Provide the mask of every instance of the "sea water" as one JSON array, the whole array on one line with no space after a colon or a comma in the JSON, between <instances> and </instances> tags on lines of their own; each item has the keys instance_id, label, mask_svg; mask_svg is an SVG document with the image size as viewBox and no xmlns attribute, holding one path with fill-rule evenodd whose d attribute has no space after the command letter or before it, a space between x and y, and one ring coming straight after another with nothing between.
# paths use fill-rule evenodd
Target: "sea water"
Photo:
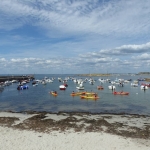
<instances>
[{"instance_id":1,"label":"sea water","mask_svg":"<svg viewBox=\"0 0 150 150\"><path fill-rule=\"evenodd\" d=\"M72 91L77 91L76 87L77 85L71 80L67 81L68 86L65 91L59 90L59 86L64 83L58 81L58 77L65 79L65 77L73 77L78 79L81 78L84 80L86 78L91 78L89 77L80 77L76 75L64 75L66 74L60 75L48 74L44 75L35 75L35 79L43 79L45 76L49 78L56 78L52 83L48 83L45 85L39 83L38 86L32 86L32 81L28 83L29 89L17 91L17 84L19 83L14 83L11 85L4 88L3 92L0 93L0 111L12 111L16 112L27 111L36 111L59 112L61 111L66 112L79 112L102 113L118 113L137 114L150 115L150 88L144 91L140 89L140 85L138 87L131 87L131 80L129 83L125 83L123 87L116 86L116 91L122 91L129 92L129 95L113 95L111 90L109 90L107 86L112 85L108 82L100 84L99 78L107 79L109 77L90 77L95 80L94 85L89 84L89 82L84 83L85 91L92 91L97 93L100 98L96 100L92 100L82 99L78 96L73 96L75 97L70 96ZM123 79L130 79L135 80L141 77L139 76L122 75L117 77ZM51 90L55 90L58 92L58 96L55 97L49 93ZM101 85L104 87L104 90L98 90L96 86ZM110 76L111 81L114 81L116 78L116 76ZM140 84L143 82L145 81L140 81Z\"/></svg>"}]
</instances>

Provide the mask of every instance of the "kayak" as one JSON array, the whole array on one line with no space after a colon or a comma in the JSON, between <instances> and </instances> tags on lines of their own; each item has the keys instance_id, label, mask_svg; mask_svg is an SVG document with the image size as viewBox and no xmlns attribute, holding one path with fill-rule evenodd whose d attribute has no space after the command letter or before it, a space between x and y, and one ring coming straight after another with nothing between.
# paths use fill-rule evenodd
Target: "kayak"
<instances>
[{"instance_id":1,"label":"kayak","mask_svg":"<svg viewBox=\"0 0 150 150\"><path fill-rule=\"evenodd\" d=\"M101 86L97 86L98 91L99 90L103 90L104 88Z\"/></svg>"},{"instance_id":2,"label":"kayak","mask_svg":"<svg viewBox=\"0 0 150 150\"><path fill-rule=\"evenodd\" d=\"M113 92L114 95L129 95L129 92Z\"/></svg>"},{"instance_id":3,"label":"kayak","mask_svg":"<svg viewBox=\"0 0 150 150\"><path fill-rule=\"evenodd\" d=\"M73 96L77 96L85 94L87 92L75 92L77 93L72 93L69 95Z\"/></svg>"},{"instance_id":4,"label":"kayak","mask_svg":"<svg viewBox=\"0 0 150 150\"><path fill-rule=\"evenodd\" d=\"M98 96L94 97L96 96L89 96L81 95L80 98L85 99L99 99L99 97Z\"/></svg>"},{"instance_id":5,"label":"kayak","mask_svg":"<svg viewBox=\"0 0 150 150\"><path fill-rule=\"evenodd\" d=\"M52 91L50 92L53 96L57 96L58 94Z\"/></svg>"},{"instance_id":6,"label":"kayak","mask_svg":"<svg viewBox=\"0 0 150 150\"><path fill-rule=\"evenodd\" d=\"M85 92L85 95L95 95L97 93L91 92Z\"/></svg>"}]
</instances>

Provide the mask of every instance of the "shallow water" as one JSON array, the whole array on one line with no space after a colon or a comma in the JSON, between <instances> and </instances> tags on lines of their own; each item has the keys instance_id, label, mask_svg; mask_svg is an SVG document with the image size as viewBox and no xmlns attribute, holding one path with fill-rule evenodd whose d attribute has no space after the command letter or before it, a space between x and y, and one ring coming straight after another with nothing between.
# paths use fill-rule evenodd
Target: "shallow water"
<instances>
[{"instance_id":1,"label":"shallow water","mask_svg":"<svg viewBox=\"0 0 150 150\"><path fill-rule=\"evenodd\" d=\"M40 84L35 87L32 86L32 82L28 83L30 89L26 90L17 91L17 82L9 86L5 87L4 91L0 93L0 111L13 111L17 112L24 111L38 111L57 112L61 111L74 112L81 112L104 113L120 113L137 114L141 114L150 115L150 88L144 92L140 87L131 87L131 82L124 84L124 87L118 87L116 84L116 91L126 91L130 93L128 96L114 95L112 94L112 90L109 90L108 87L111 84L107 82L103 84L104 90L97 90L97 86L101 84L97 79L101 78L105 79L109 77L93 77L96 81L94 85L90 85L89 82L84 83L85 91L93 91L98 93L100 99L96 100L89 100L81 99L77 96L72 97L70 95L72 91L76 91L76 85L73 81L69 80L67 81L68 86L66 90L64 91L59 90L59 86L63 83L58 81L57 77L62 77L62 79L69 76L71 77L82 78L74 75L52 75L35 75L35 79L42 79L46 76L51 78L54 77L56 78L53 83L48 83L45 85ZM117 78L130 79L134 80L140 78L140 76L135 76L123 75L117 77ZM55 97L48 93L52 90L56 90L59 96ZM110 79L115 81L116 76L111 76ZM142 76L143 79L148 76ZM87 77L81 77L84 79Z\"/></svg>"}]
</instances>

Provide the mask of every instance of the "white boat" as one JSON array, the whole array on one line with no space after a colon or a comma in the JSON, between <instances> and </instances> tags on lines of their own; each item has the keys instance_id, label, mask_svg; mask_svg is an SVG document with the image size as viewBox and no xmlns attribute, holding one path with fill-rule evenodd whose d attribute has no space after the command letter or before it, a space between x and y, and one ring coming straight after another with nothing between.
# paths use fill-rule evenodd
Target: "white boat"
<instances>
[{"instance_id":1,"label":"white boat","mask_svg":"<svg viewBox=\"0 0 150 150\"><path fill-rule=\"evenodd\" d=\"M135 80L131 83L131 86L136 87L138 87L138 82L139 81Z\"/></svg>"},{"instance_id":2,"label":"white boat","mask_svg":"<svg viewBox=\"0 0 150 150\"><path fill-rule=\"evenodd\" d=\"M84 90L84 88L83 84L81 84L75 88L79 89L77 90Z\"/></svg>"},{"instance_id":3,"label":"white boat","mask_svg":"<svg viewBox=\"0 0 150 150\"><path fill-rule=\"evenodd\" d=\"M138 83L131 83L131 86L136 87L138 87Z\"/></svg>"},{"instance_id":4,"label":"white boat","mask_svg":"<svg viewBox=\"0 0 150 150\"><path fill-rule=\"evenodd\" d=\"M46 82L51 83L54 81L50 79L46 79Z\"/></svg>"},{"instance_id":5,"label":"white boat","mask_svg":"<svg viewBox=\"0 0 150 150\"><path fill-rule=\"evenodd\" d=\"M102 83L106 82L106 80L99 78L98 80Z\"/></svg>"},{"instance_id":6,"label":"white boat","mask_svg":"<svg viewBox=\"0 0 150 150\"><path fill-rule=\"evenodd\" d=\"M36 82L35 84L31 84L34 86L38 86L38 84Z\"/></svg>"},{"instance_id":7,"label":"white boat","mask_svg":"<svg viewBox=\"0 0 150 150\"><path fill-rule=\"evenodd\" d=\"M129 83L131 81L125 80L124 79L124 83Z\"/></svg>"},{"instance_id":8,"label":"white boat","mask_svg":"<svg viewBox=\"0 0 150 150\"><path fill-rule=\"evenodd\" d=\"M116 89L117 88L113 85L111 85L107 87L112 90Z\"/></svg>"},{"instance_id":9,"label":"white boat","mask_svg":"<svg viewBox=\"0 0 150 150\"><path fill-rule=\"evenodd\" d=\"M12 83L17 83L19 81L15 80L12 80Z\"/></svg>"},{"instance_id":10,"label":"white boat","mask_svg":"<svg viewBox=\"0 0 150 150\"><path fill-rule=\"evenodd\" d=\"M42 81L42 84L45 85L47 84L46 81Z\"/></svg>"},{"instance_id":11,"label":"white boat","mask_svg":"<svg viewBox=\"0 0 150 150\"><path fill-rule=\"evenodd\" d=\"M147 90L149 88L147 86L141 85L141 89L143 90Z\"/></svg>"},{"instance_id":12,"label":"white boat","mask_svg":"<svg viewBox=\"0 0 150 150\"><path fill-rule=\"evenodd\" d=\"M64 85L60 85L59 88L61 90L65 90L66 88L66 86Z\"/></svg>"}]
</instances>

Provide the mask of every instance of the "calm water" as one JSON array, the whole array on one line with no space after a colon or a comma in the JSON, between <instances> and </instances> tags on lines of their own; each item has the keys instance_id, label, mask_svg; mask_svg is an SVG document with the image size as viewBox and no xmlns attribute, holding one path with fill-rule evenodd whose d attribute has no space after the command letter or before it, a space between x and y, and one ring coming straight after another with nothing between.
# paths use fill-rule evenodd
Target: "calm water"
<instances>
[{"instance_id":1,"label":"calm water","mask_svg":"<svg viewBox=\"0 0 150 150\"><path fill-rule=\"evenodd\" d=\"M15 83L9 86L5 87L4 91L0 93L0 111L13 111L17 112L24 111L45 111L49 112L70 111L82 112L87 111L85 112L100 113L122 113L137 114L141 114L150 115L150 88L144 92L140 87L131 87L131 82L125 83L124 87L118 87L116 84L116 91L122 91L120 90L126 91L131 93L127 96L113 95L111 90L107 89L110 83L103 83L104 90L97 90L97 86L101 84L98 80L100 77L93 77L96 81L94 85L90 85L89 82L84 83L85 91L93 91L98 93L100 99L96 100L89 100L81 99L77 96L73 97L69 95L72 91L76 91L76 84L70 80L67 82L68 86L66 90L64 91L59 90L59 86L63 82L59 82L57 78L60 77L63 79L66 77L71 76L78 78L81 78L76 76L70 75L35 75L35 79L42 79L46 76L50 78L54 77L56 78L53 83L47 83L47 85L43 85L39 83L38 86L34 87L32 86L32 82L28 83L30 89L18 91L16 88L18 83ZM140 76L131 76L123 75L116 78L130 79L134 80L140 78ZM52 96L48 91L55 90L59 93L57 97ZM117 76L113 76L109 78L114 81ZM146 77L150 78L150 76L142 76L142 78ZM105 79L109 77L101 77L101 78ZM84 79L87 77L81 77Z\"/></svg>"}]
</instances>

